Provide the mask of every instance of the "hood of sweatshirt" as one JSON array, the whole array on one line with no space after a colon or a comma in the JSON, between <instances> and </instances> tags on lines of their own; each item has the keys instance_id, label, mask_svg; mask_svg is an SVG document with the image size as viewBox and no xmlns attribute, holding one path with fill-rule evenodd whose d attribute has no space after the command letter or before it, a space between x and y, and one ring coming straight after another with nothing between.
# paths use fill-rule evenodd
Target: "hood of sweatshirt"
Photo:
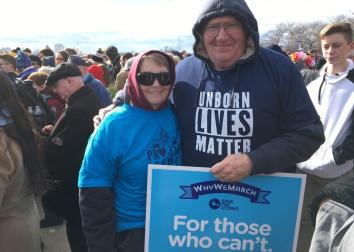
<instances>
[{"instance_id":1,"label":"hood of sweatshirt","mask_svg":"<svg viewBox=\"0 0 354 252\"><path fill-rule=\"evenodd\" d=\"M205 6L204 10L200 14L193 28L193 33L195 40L193 47L194 54L199 58L207 62L210 62L202 40L202 33L203 29L208 22L212 19L217 17L226 16L233 16L242 23L247 37L247 44L245 53L238 62L241 62L249 58L254 54L258 53L259 49L259 34L257 21L248 6L244 0L210 0Z\"/></svg>"}]
</instances>

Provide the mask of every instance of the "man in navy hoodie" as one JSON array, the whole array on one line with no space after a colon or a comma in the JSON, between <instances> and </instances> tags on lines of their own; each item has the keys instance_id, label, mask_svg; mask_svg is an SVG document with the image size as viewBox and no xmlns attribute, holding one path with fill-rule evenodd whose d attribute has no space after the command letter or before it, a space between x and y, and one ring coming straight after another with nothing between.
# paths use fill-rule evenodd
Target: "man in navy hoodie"
<instances>
[{"instance_id":1,"label":"man in navy hoodie","mask_svg":"<svg viewBox=\"0 0 354 252\"><path fill-rule=\"evenodd\" d=\"M306 90L301 76L289 58L265 48L260 47L257 22L244 0L214 0L208 2L193 28L193 34L195 38L194 55L180 62L176 69L177 78L173 93L173 97L182 138L182 153L184 165L204 167L211 167L211 172L222 181L233 182L255 173L296 172L295 164L308 158L314 153L324 140L323 127Z\"/></svg>"}]
</instances>

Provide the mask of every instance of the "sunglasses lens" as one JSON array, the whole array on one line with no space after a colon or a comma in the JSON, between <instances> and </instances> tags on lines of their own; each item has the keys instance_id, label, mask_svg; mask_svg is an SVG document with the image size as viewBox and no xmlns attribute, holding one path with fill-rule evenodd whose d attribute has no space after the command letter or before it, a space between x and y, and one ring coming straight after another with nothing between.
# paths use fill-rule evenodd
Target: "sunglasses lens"
<instances>
[{"instance_id":1,"label":"sunglasses lens","mask_svg":"<svg viewBox=\"0 0 354 252\"><path fill-rule=\"evenodd\" d=\"M157 73L157 78L160 84L161 85L165 85L165 86L170 84L171 80L170 75L169 73L159 73L158 75Z\"/></svg>"},{"instance_id":2,"label":"sunglasses lens","mask_svg":"<svg viewBox=\"0 0 354 252\"><path fill-rule=\"evenodd\" d=\"M147 86L153 85L153 84L156 78L161 86L162 85L166 86L170 84L171 80L170 74L168 73L155 73L145 72L143 73L138 73L137 78L138 82L142 85Z\"/></svg>"},{"instance_id":3,"label":"sunglasses lens","mask_svg":"<svg viewBox=\"0 0 354 252\"><path fill-rule=\"evenodd\" d=\"M141 85L150 86L148 85L153 85L154 79L155 81L155 76L154 76L150 73L139 73L137 77L138 81Z\"/></svg>"}]
</instances>

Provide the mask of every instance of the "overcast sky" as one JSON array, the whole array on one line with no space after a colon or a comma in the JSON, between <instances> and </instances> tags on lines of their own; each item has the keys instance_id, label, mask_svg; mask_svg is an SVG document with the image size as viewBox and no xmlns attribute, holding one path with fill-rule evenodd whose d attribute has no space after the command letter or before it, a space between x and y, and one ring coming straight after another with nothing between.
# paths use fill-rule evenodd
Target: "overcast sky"
<instances>
[{"instance_id":1,"label":"overcast sky","mask_svg":"<svg viewBox=\"0 0 354 252\"><path fill-rule=\"evenodd\" d=\"M147 48L153 48L160 49L165 46L175 47L179 45L183 49L189 49L193 41L191 30L203 4L207 0L123 0L36 0L32 1L24 0L3 0L0 4L2 12L1 18L0 47L6 46L35 47L42 48L47 44L51 46L55 43L61 43L68 47L81 47L85 51L114 44L122 51L137 51ZM260 34L273 28L277 24L283 22L309 22L318 20L327 21L332 17L342 14L349 15L354 9L347 8L350 0L245 0L258 20Z\"/></svg>"}]
</instances>

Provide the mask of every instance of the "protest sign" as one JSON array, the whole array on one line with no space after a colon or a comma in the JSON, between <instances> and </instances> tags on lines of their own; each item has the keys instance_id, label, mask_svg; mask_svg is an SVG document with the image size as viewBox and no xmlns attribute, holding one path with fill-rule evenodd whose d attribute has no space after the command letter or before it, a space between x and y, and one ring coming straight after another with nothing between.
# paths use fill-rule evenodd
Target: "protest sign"
<instances>
[{"instance_id":1,"label":"protest sign","mask_svg":"<svg viewBox=\"0 0 354 252\"><path fill-rule=\"evenodd\" d=\"M175 166L149 165L146 224L145 252L191 251L195 252L208 251L245 251L286 252L295 251L299 226L305 181L305 175L281 173L251 176L237 183L227 183L218 181L206 168L185 167Z\"/></svg>"}]
</instances>

